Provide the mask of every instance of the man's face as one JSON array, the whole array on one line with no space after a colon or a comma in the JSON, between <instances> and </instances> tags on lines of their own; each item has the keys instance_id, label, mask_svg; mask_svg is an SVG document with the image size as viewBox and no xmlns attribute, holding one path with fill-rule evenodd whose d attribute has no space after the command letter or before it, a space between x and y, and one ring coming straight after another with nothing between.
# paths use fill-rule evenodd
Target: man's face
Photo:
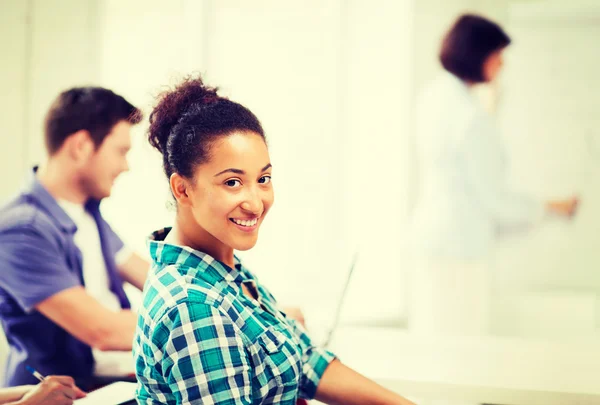
<instances>
[{"instance_id":1,"label":"man's face","mask_svg":"<svg viewBox=\"0 0 600 405\"><path fill-rule=\"evenodd\" d=\"M88 196L96 199L100 199L110 196L114 182L119 175L124 172L129 170L127 159L127 154L131 147L131 124L125 121L119 121L112 129L98 148L92 153L82 169L80 178L81 186Z\"/></svg>"}]
</instances>

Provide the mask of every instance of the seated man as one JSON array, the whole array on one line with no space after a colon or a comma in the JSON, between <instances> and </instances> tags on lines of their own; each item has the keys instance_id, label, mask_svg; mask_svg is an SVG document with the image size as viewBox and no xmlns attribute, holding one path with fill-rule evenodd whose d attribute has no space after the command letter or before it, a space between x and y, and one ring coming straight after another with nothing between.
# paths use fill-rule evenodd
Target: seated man
<instances>
[{"instance_id":1,"label":"seated man","mask_svg":"<svg viewBox=\"0 0 600 405\"><path fill-rule=\"evenodd\" d=\"M122 97L106 89L93 87L71 89L60 94L51 106L45 120L45 142L49 158L43 166L33 170L31 179L18 196L0 209L0 319L10 347L5 376L5 386L34 384L38 381L24 368L28 364L44 375L67 375L73 377L81 388L91 387L95 367L102 363L102 353L91 349L130 351L137 318L129 309L130 305L123 288L124 280L142 290L148 270L147 262L124 248L124 244L102 217L99 207L100 200L110 195L114 180L128 168L126 156L131 145L130 128L141 120L141 112Z\"/></svg>"}]
</instances>

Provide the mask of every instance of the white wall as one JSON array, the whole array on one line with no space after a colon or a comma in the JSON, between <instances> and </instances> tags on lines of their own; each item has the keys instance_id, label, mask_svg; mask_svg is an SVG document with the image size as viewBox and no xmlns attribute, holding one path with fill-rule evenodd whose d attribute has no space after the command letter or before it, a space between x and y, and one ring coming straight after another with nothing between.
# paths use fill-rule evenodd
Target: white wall
<instances>
[{"instance_id":1,"label":"white wall","mask_svg":"<svg viewBox=\"0 0 600 405\"><path fill-rule=\"evenodd\" d=\"M2 176L0 191L0 202L17 190L21 183L23 177L17 174L24 172L26 141L23 135L26 124L26 104L27 74L28 12L27 3L19 0L5 0L0 5L0 47L4 60L11 63L0 63L0 86L3 90L0 96L0 111L4 112L0 121L0 157L0 172ZM0 332L0 379L4 377L4 359L8 350L4 335Z\"/></svg>"},{"instance_id":2,"label":"white wall","mask_svg":"<svg viewBox=\"0 0 600 405\"><path fill-rule=\"evenodd\" d=\"M97 79L97 61L96 40L97 28L96 23L97 7L96 0L64 0L52 2L41 0L33 0L31 4L30 49L28 88L27 119L28 125L26 129L29 141L27 147L27 167L44 160L45 154L43 136L43 119L52 101L61 91L70 87L94 84Z\"/></svg>"},{"instance_id":3,"label":"white wall","mask_svg":"<svg viewBox=\"0 0 600 405\"><path fill-rule=\"evenodd\" d=\"M0 187L0 202L6 198L20 186L23 176L18 173L24 173L25 165L25 152L27 143L24 135L27 124L27 117L26 110L28 82L28 60L29 56L28 13L27 2L16 0L5 0L0 3L0 45L3 61L0 65L0 86L3 90L0 96L0 111L3 111L0 123L0 150L2 154L0 160L0 171L2 175L2 187Z\"/></svg>"},{"instance_id":4,"label":"white wall","mask_svg":"<svg viewBox=\"0 0 600 405\"><path fill-rule=\"evenodd\" d=\"M521 309L513 318L516 330L530 333L575 336L598 333L600 280L597 235L600 223L597 207L600 200L598 153L600 138L598 111L600 107L600 82L596 74L599 58L597 50L600 37L600 3L587 1L560 2L547 1L536 4L515 4L509 11L507 25L515 40L507 55L499 120L511 155L514 186L528 191L541 200L555 199L574 194L581 198L581 206L575 220L570 223L548 221L530 234L504 241L497 257L498 277L505 290L513 291ZM501 330L511 331L510 325L500 326ZM522 310L528 307L536 309L527 313Z\"/></svg>"},{"instance_id":5,"label":"white wall","mask_svg":"<svg viewBox=\"0 0 600 405\"><path fill-rule=\"evenodd\" d=\"M414 39L414 1L385 1L365 2L357 0L348 2L346 56L344 63L346 70L343 104L346 115L342 130L343 138L340 143L344 145L346 159L342 178L345 182L346 198L345 232L350 246L358 246L360 253L359 263L350 288L345 314L363 323L383 323L401 326L405 324L407 253L403 247L408 236L405 231L411 190L412 170L410 136L413 84L413 70L412 59ZM365 302L381 302L376 311Z\"/></svg>"}]
</instances>

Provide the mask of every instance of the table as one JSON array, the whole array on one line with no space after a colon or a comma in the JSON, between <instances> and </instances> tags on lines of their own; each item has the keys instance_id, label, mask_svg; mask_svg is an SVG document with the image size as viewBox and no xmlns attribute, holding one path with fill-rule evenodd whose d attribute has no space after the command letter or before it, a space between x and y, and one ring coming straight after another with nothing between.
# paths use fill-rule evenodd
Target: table
<instances>
[{"instance_id":1,"label":"table","mask_svg":"<svg viewBox=\"0 0 600 405\"><path fill-rule=\"evenodd\" d=\"M420 338L399 329L371 327L345 327L337 329L329 348L336 353L345 364L390 389L410 398L461 400L472 402L511 405L600 405L600 341L562 342L502 337Z\"/></svg>"}]
</instances>

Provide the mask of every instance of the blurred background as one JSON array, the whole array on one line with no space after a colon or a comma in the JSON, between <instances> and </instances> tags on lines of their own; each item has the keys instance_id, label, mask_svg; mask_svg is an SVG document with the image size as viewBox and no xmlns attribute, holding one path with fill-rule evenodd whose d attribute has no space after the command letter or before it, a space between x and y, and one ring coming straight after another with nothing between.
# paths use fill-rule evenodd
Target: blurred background
<instances>
[{"instance_id":1,"label":"blurred background","mask_svg":"<svg viewBox=\"0 0 600 405\"><path fill-rule=\"evenodd\" d=\"M250 108L261 120L267 133L273 165L276 203L262 229L257 247L241 256L283 303L302 307L310 325L331 323L355 250L361 252L342 312L342 324L407 327L407 272L411 267L408 224L419 185L414 149L414 111L417 94L441 70L437 57L441 37L460 13L477 12L500 23L515 41L507 52L496 116L509 149L512 185L544 200L575 193L581 198L581 208L573 221L548 222L528 232L500 240L492 261L496 294L492 298L491 326L493 335L574 342L595 341L600 335L600 254L597 243L600 230L600 80L598 75L600 28L600 2L593 0L514 1L510 0L251 0L0 0L1 95L0 100L0 200L6 199L18 190L30 167L44 159L42 121L52 99L63 89L77 85L107 86L149 113L156 94L185 75L197 71L226 95ZM153 230L169 225L174 213L169 207L170 195L159 157L146 142L147 119L135 129L129 172L120 177L109 200L102 203L105 217L132 248L145 255L145 237ZM490 90L483 88L479 92L484 102Z\"/></svg>"}]
</instances>

